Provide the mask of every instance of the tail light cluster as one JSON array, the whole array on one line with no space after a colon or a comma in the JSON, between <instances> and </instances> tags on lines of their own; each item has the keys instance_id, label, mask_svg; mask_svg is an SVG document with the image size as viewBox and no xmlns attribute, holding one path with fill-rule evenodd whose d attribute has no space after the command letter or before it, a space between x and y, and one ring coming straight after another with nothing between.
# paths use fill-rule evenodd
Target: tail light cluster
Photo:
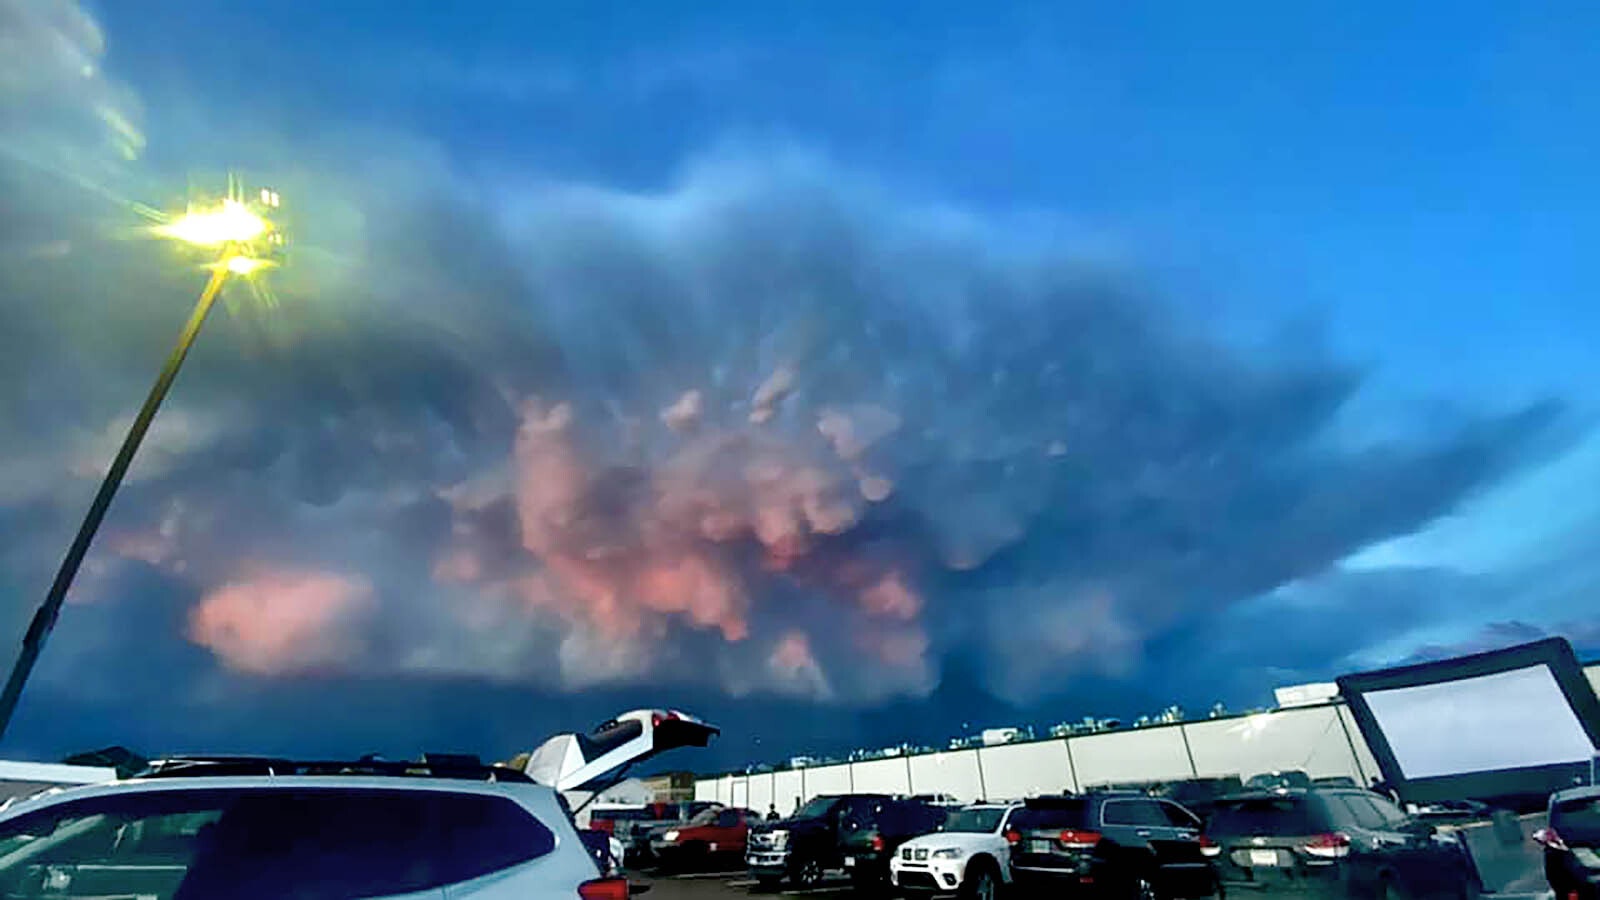
<instances>
[{"instance_id":1,"label":"tail light cluster","mask_svg":"<svg viewBox=\"0 0 1600 900\"><path fill-rule=\"evenodd\" d=\"M1014 846L1020 844L1022 836L1017 830L1007 830L1003 835L1005 840L1010 844Z\"/></svg>"},{"instance_id":2,"label":"tail light cluster","mask_svg":"<svg viewBox=\"0 0 1600 900\"><path fill-rule=\"evenodd\" d=\"M1207 857L1215 857L1220 855L1222 848L1207 836L1201 835L1199 838L1199 844L1202 854Z\"/></svg>"},{"instance_id":3,"label":"tail light cluster","mask_svg":"<svg viewBox=\"0 0 1600 900\"><path fill-rule=\"evenodd\" d=\"M601 878L583 882L578 887L579 900L629 900L630 892L630 886L626 878Z\"/></svg>"},{"instance_id":4,"label":"tail light cluster","mask_svg":"<svg viewBox=\"0 0 1600 900\"><path fill-rule=\"evenodd\" d=\"M1350 838L1344 833L1328 833L1314 836L1301 846L1302 851L1310 856L1324 859L1334 859L1347 857L1350 852Z\"/></svg>"},{"instance_id":5,"label":"tail light cluster","mask_svg":"<svg viewBox=\"0 0 1600 900\"><path fill-rule=\"evenodd\" d=\"M873 834L871 841L871 847L874 852L882 852L886 847L883 837L879 834Z\"/></svg>"},{"instance_id":6,"label":"tail light cluster","mask_svg":"<svg viewBox=\"0 0 1600 900\"><path fill-rule=\"evenodd\" d=\"M1550 849L1560 851L1568 851L1568 846L1564 840L1554 828L1547 827L1535 831L1532 837L1533 841Z\"/></svg>"},{"instance_id":7,"label":"tail light cluster","mask_svg":"<svg viewBox=\"0 0 1600 900\"><path fill-rule=\"evenodd\" d=\"M1091 831L1068 829L1062 831L1058 837L1058 841L1065 849L1090 849L1096 846L1102 839L1102 834Z\"/></svg>"}]
</instances>

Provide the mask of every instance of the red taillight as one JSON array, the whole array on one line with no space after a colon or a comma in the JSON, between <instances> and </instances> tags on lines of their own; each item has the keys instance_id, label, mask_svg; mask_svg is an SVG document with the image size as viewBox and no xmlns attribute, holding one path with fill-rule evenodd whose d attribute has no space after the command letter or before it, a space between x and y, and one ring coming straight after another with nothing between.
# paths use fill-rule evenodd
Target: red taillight
<instances>
[{"instance_id":1,"label":"red taillight","mask_svg":"<svg viewBox=\"0 0 1600 900\"><path fill-rule=\"evenodd\" d=\"M1202 854L1207 857L1215 857L1220 855L1222 848L1213 841L1207 836L1201 835L1199 838L1199 844Z\"/></svg>"},{"instance_id":2,"label":"red taillight","mask_svg":"<svg viewBox=\"0 0 1600 900\"><path fill-rule=\"evenodd\" d=\"M1015 845L1020 843L1022 839L1021 835L1018 831L1012 830L1007 830L1004 834L1005 840L1010 844Z\"/></svg>"},{"instance_id":3,"label":"red taillight","mask_svg":"<svg viewBox=\"0 0 1600 900\"><path fill-rule=\"evenodd\" d=\"M591 880L581 883L578 887L578 892L581 900L628 900L630 893L629 883L626 878L603 878Z\"/></svg>"},{"instance_id":4,"label":"red taillight","mask_svg":"<svg viewBox=\"0 0 1600 900\"><path fill-rule=\"evenodd\" d=\"M658 712L652 715L652 725L653 727L661 725L665 718L665 717L662 713Z\"/></svg>"},{"instance_id":5,"label":"red taillight","mask_svg":"<svg viewBox=\"0 0 1600 900\"><path fill-rule=\"evenodd\" d=\"M885 843L881 835L874 834L871 840L871 848L877 852L882 852L885 848Z\"/></svg>"},{"instance_id":6,"label":"red taillight","mask_svg":"<svg viewBox=\"0 0 1600 900\"><path fill-rule=\"evenodd\" d=\"M1330 859L1347 857L1350 851L1350 838L1342 833L1328 833L1314 836L1300 847L1309 856Z\"/></svg>"},{"instance_id":7,"label":"red taillight","mask_svg":"<svg viewBox=\"0 0 1600 900\"><path fill-rule=\"evenodd\" d=\"M1087 849L1092 848L1098 844L1103 837L1097 832L1069 829L1062 831L1058 837L1058 842L1067 849Z\"/></svg>"},{"instance_id":8,"label":"red taillight","mask_svg":"<svg viewBox=\"0 0 1600 900\"><path fill-rule=\"evenodd\" d=\"M1567 851L1568 847L1561 836L1554 828L1547 827L1535 831L1532 837L1533 841L1553 850L1562 851Z\"/></svg>"}]
</instances>

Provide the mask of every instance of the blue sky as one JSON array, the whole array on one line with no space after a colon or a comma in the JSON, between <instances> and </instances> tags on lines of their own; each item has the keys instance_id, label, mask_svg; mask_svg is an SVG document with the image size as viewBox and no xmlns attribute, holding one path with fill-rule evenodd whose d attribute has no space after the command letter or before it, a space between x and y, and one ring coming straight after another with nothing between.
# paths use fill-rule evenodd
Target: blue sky
<instances>
[{"instance_id":1,"label":"blue sky","mask_svg":"<svg viewBox=\"0 0 1600 900\"><path fill-rule=\"evenodd\" d=\"M178 400L169 465L120 503L123 530L180 549L126 551L105 562L107 593L174 608L172 667L204 670L211 695L271 706L309 677L361 692L372 678L507 690L634 699L655 684L744 716L782 705L850 718L839 739L881 736L883 709L989 699L1020 716L1086 706L1260 701L1275 679L1313 679L1503 635L1553 630L1592 642L1599 541L1593 354L1600 266L1587 250L1600 214L1593 4L1144 4L530 4L140 3L88 8L104 33L103 94L60 85L6 98L31 113L124 102L148 141L138 159L112 168L119 192L146 196L196 171L236 165L301 185L311 248L354 262L337 274L284 273L287 307L329 316L330 296L372 295L337 338L285 338L304 384L273 388L273 367L228 362L219 389ZM695 600L659 599L648 573L618 589L673 651L572 669L606 633L580 576L560 566L572 534L537 537L529 473L569 458L539 435L567 427L550 405L570 400L592 456L627 455L594 415L653 420L678 389L728 390L741 430L750 392L784 371L795 377L793 408L737 440L790 462L820 428L861 490L844 537L813 510L803 560L772 580L717 548L672 556L671 575ZM497 482L519 526L520 568L487 574L480 544L438 603L510 592L561 621L491 649L389 580L394 558L449 556L446 533L486 540ZM47 315L29 333L105 349L77 370L82 414L51 412L60 433L107 433L160 329L129 337ZM210 600L240 616L272 590L305 598L334 640L285 663L282 648L205 632ZM1237 626L1310 609L1360 626L1272 652L1226 637ZM861 603L872 646L830 647L828 626L774 609L849 595ZM49 506L64 524L82 482L20 439L0 450L29 481L61 485ZM0 569L25 608L53 551L44 538ZM1187 633L1213 634L1215 684L1172 675ZM658 497L690 451L650 437L637 452ZM1043 669L1007 659L1006 621L1037 622ZM112 222L116 213L79 198L65 211L31 200L39 221ZM691 678L673 660L709 643L725 673ZM251 491L259 517L218 539L193 510L237 519ZM827 422L881 432L864 456L845 454ZM445 306L480 316L486 332L441 339ZM357 390L338 366L367 358L395 365ZM954 296L998 285L1011 321ZM593 515L659 555L660 535L638 534L634 516ZM541 639L561 643L557 675L525 661ZM364 740L404 740L437 724L361 729ZM193 554L254 561L242 568L173 565ZM18 427L38 421L40 404L0 407ZM180 725L138 725L148 742L177 741ZM406 620L430 637L390 634L368 620ZM216 353L259 348L225 326ZM42 749L111 732L111 726L37 742ZM400 496L445 496L449 511L402 502ZM1075 474L1036 473L1039 450ZM1049 387L1061 367L1083 395ZM357 246L330 223L360 223ZM403 506L405 534L381 537ZM637 303L664 282L684 290ZM382 450L350 443L376 430Z\"/></svg>"}]
</instances>

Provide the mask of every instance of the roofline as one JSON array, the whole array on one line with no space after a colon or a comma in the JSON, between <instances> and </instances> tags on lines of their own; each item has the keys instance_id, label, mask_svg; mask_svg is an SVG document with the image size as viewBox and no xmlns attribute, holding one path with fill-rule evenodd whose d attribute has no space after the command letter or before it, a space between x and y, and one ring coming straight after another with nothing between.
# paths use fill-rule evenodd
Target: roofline
<instances>
[{"instance_id":1,"label":"roofline","mask_svg":"<svg viewBox=\"0 0 1600 900\"><path fill-rule=\"evenodd\" d=\"M66 785L92 784L117 780L117 770L113 767L102 767L55 763L43 763L23 761L0 760L0 780L12 781L45 782Z\"/></svg>"}]
</instances>

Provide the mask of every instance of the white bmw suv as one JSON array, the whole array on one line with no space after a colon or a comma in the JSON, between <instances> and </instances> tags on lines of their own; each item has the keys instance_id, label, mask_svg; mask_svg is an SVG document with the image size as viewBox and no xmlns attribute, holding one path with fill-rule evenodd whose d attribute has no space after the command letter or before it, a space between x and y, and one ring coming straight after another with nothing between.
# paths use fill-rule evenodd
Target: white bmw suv
<instances>
[{"instance_id":1,"label":"white bmw suv","mask_svg":"<svg viewBox=\"0 0 1600 900\"><path fill-rule=\"evenodd\" d=\"M353 900L503 900L541 897L568 900L628 900L631 888L625 877L606 877L581 839L557 790L571 779L599 771L603 761L628 762L688 743L704 746L716 729L681 714L646 710L622 715L588 736L559 736L562 759L550 783L538 783L529 773L501 766L485 766L472 757L426 757L420 762L357 761L309 762L257 757L186 757L161 761L138 778L44 794L17 803L0 813L0 897L62 900L112 897L157 900Z\"/></svg>"},{"instance_id":2,"label":"white bmw suv","mask_svg":"<svg viewBox=\"0 0 1600 900\"><path fill-rule=\"evenodd\" d=\"M1009 884L1011 846L1005 835L1011 818L1021 804L978 804L952 811L939 832L915 838L902 844L889 862L892 883L907 897L926 896L941 893L958 893L972 900L994 900L1003 885Z\"/></svg>"}]
</instances>

